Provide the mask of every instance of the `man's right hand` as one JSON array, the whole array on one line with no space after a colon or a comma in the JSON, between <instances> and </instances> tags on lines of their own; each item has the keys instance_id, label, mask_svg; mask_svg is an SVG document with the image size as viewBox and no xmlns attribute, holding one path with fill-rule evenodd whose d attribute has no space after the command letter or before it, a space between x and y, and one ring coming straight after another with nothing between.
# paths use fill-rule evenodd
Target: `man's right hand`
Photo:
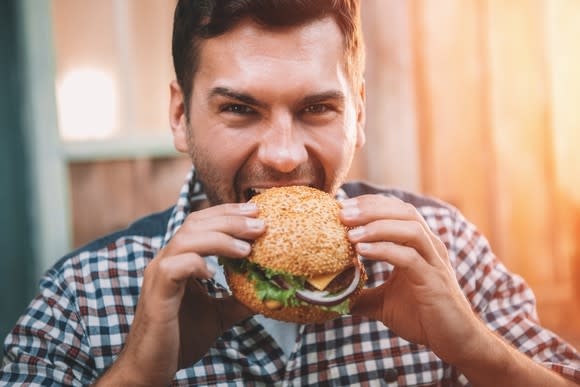
<instances>
[{"instance_id":1,"label":"man's right hand","mask_svg":"<svg viewBox=\"0 0 580 387\"><path fill-rule=\"evenodd\" d=\"M134 320L124 347L118 359L96 384L99 385L168 385L178 369L189 366L201 358L220 335L234 324L250 316L252 312L230 296L222 299L211 298L197 279L210 279L214 274L202 256L217 255L235 258L244 258L250 253L251 247L247 241L259 237L265 230L264 222L257 218L258 210L253 203L239 204L224 204L191 213L171 240L149 264L145 270L143 282Z\"/></svg>"}]
</instances>

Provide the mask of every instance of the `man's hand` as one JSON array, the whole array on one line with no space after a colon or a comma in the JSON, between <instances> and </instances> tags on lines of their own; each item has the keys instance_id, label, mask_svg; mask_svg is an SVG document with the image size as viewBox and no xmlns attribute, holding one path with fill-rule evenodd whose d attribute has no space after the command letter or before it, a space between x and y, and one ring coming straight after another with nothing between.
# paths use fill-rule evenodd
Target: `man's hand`
<instances>
[{"instance_id":1,"label":"man's hand","mask_svg":"<svg viewBox=\"0 0 580 387\"><path fill-rule=\"evenodd\" d=\"M388 262L394 266L393 271L384 284L374 289L364 289L353 309L353 314L362 315L382 322L400 336L411 342L425 345L444 361L457 367L476 386L514 385L521 386L572 386L574 383L540 365L508 344L491 332L475 314L460 288L448 258L446 247L432 232L423 218L414 207L397 199L376 195L366 195L344 201L341 219L345 225L354 227L349 233L349 238L355 245L358 253L368 259Z\"/></svg>"},{"instance_id":2,"label":"man's hand","mask_svg":"<svg viewBox=\"0 0 580 387\"><path fill-rule=\"evenodd\" d=\"M426 345L441 358L451 363L472 355L477 349L477 334L484 326L473 313L457 282L455 274L449 262L446 247L434 234L414 207L398 199L376 195L367 195L344 201L341 219L345 225L354 227L349 233L350 240L355 244L357 252L367 259L387 262L395 266L392 274L384 284L374 289L364 289L352 313L366 316L382 322L400 336L412 342Z\"/></svg>"},{"instance_id":3,"label":"man's hand","mask_svg":"<svg viewBox=\"0 0 580 387\"><path fill-rule=\"evenodd\" d=\"M265 231L264 221L256 219L258 211L254 204L226 204L197 211L189 215L172 239L147 266L134 320L123 351L111 369L99 380L98 385L144 385L168 385L178 369L189 366L202 357L217 338L234 324L250 316L251 312L232 297L216 299L210 297L198 280L211 278L214 273L207 265L203 256L217 255L235 258L247 257L251 249L247 240L253 240Z\"/></svg>"}]
</instances>

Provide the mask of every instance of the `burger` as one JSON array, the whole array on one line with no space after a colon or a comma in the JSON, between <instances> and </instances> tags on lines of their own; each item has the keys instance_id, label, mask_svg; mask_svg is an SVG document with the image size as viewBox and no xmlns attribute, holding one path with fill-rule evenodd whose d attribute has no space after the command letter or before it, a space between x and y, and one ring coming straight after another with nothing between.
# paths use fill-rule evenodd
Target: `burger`
<instances>
[{"instance_id":1,"label":"burger","mask_svg":"<svg viewBox=\"0 0 580 387\"><path fill-rule=\"evenodd\" d=\"M307 186L289 186L268 189L252 197L250 201L256 203L260 211L259 217L265 220L267 228L264 234L253 242L252 250L247 259L235 259L219 258L225 269L227 282L233 294L240 302L256 312L277 320L300 323L320 323L350 313L350 307L360 292L366 280L364 268L347 237L348 228L340 222L338 215L340 208L339 203L327 193Z\"/></svg>"}]
</instances>

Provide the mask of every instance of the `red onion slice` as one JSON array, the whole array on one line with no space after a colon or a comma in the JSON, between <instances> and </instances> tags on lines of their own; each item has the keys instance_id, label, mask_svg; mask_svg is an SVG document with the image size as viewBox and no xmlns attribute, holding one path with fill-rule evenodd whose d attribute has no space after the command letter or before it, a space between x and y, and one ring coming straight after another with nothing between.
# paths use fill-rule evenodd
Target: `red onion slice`
<instances>
[{"instance_id":1,"label":"red onion slice","mask_svg":"<svg viewBox=\"0 0 580 387\"><path fill-rule=\"evenodd\" d=\"M296 297L311 304L329 306L336 305L342 302L350 296L356 289L359 283L361 275L360 265L355 265L355 275L350 285L345 289L339 293L332 296L328 297L328 291L320 291L298 290L296 292Z\"/></svg>"},{"instance_id":2,"label":"red onion slice","mask_svg":"<svg viewBox=\"0 0 580 387\"><path fill-rule=\"evenodd\" d=\"M290 285L284 280L282 276L278 275L276 275L272 277L272 282L282 289L286 290L290 288Z\"/></svg>"}]
</instances>

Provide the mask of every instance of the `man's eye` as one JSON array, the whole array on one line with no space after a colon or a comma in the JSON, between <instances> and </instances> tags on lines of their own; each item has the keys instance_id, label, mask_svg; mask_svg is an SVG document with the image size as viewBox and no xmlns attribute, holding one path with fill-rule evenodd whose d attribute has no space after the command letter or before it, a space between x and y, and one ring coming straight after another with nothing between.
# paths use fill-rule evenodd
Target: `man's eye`
<instances>
[{"instance_id":1,"label":"man's eye","mask_svg":"<svg viewBox=\"0 0 580 387\"><path fill-rule=\"evenodd\" d=\"M250 107L246 105L238 104L228 104L223 106L222 106L220 110L227 113L232 113L242 115L250 115L255 113L255 110L254 110Z\"/></svg>"},{"instance_id":2,"label":"man's eye","mask_svg":"<svg viewBox=\"0 0 580 387\"><path fill-rule=\"evenodd\" d=\"M310 105L304 109L305 114L306 113L315 114L320 114L325 113L331 110L329 106L325 104L313 104L315 105Z\"/></svg>"}]
</instances>

